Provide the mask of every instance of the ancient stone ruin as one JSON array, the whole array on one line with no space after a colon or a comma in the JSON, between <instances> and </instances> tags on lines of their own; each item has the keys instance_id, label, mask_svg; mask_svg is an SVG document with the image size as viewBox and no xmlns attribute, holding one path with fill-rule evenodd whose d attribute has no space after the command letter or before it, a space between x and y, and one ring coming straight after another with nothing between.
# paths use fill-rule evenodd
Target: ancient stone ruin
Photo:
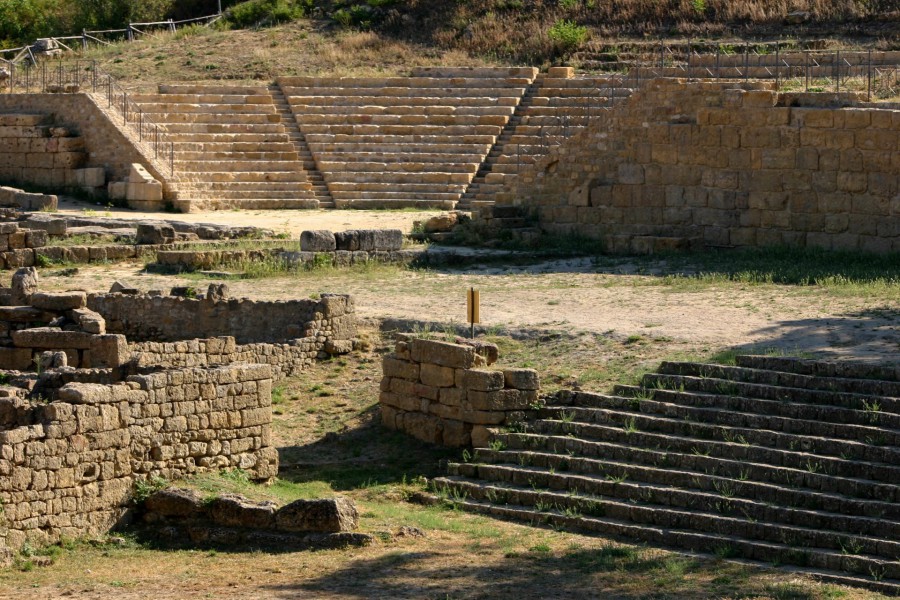
<instances>
[{"instance_id":1,"label":"ancient stone ruin","mask_svg":"<svg viewBox=\"0 0 900 600\"><path fill-rule=\"evenodd\" d=\"M272 383L276 379L303 369L319 357L351 351L356 333L353 302L349 296L324 296L320 299L269 303L229 298L225 286L211 285L207 293L193 297L139 294L120 285L110 294L88 294L82 291L51 293L38 292L37 272L32 268L16 272L12 288L0 290L0 366L4 383L0 390L0 495L4 507L0 533L5 553L20 548L24 543L47 544L63 538L100 534L131 519L130 501L136 482L154 477L175 479L206 469L241 468L255 480L267 480L277 475L278 455L270 440Z\"/></svg>"}]
</instances>

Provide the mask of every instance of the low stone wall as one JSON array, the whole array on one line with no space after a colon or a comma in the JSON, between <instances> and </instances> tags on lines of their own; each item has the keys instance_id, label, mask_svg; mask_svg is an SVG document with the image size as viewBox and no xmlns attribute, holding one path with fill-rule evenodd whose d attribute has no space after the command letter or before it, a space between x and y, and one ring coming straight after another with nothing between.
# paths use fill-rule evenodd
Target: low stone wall
<instances>
[{"instance_id":1,"label":"low stone wall","mask_svg":"<svg viewBox=\"0 0 900 600\"><path fill-rule=\"evenodd\" d=\"M297 339L288 344L261 343L237 345L233 336L215 338L188 340L176 342L146 342L133 344L128 346L137 368L151 367L174 368L215 366L239 363L266 364L271 368L273 376L276 380L299 373L319 358L329 355L329 350L347 351L350 347L335 348L333 344L321 344L314 338Z\"/></svg>"},{"instance_id":2,"label":"low stone wall","mask_svg":"<svg viewBox=\"0 0 900 600\"><path fill-rule=\"evenodd\" d=\"M384 426L406 432L423 441L454 447L481 445L488 439L488 426L498 426L523 420L531 410L538 406L540 382L537 372L531 369L488 370L484 368L497 359L497 347L490 344L466 345L464 340L459 344L422 339L400 334L397 338L395 352L383 359L383 376L379 400Z\"/></svg>"},{"instance_id":3,"label":"low stone wall","mask_svg":"<svg viewBox=\"0 0 900 600\"><path fill-rule=\"evenodd\" d=\"M56 402L31 404L17 396L18 390L0 389L0 431L0 499L4 508L0 535L8 549L19 549L27 541L36 544L52 543L61 539L102 534L129 517L127 507L135 482L155 475L172 479L207 469L234 467L246 470L253 479L269 479L277 474L278 455L270 440L272 377L267 365L239 365L210 369L184 369L129 377L125 383L110 385L70 383L59 390Z\"/></svg>"},{"instance_id":4,"label":"low stone wall","mask_svg":"<svg viewBox=\"0 0 900 600\"><path fill-rule=\"evenodd\" d=\"M58 198L54 195L38 193L30 193L18 188L6 186L0 186L0 206L7 207L14 207L26 211L36 211L57 210L58 206ZM0 153L0 162L4 159Z\"/></svg>"},{"instance_id":5,"label":"low stone wall","mask_svg":"<svg viewBox=\"0 0 900 600\"><path fill-rule=\"evenodd\" d=\"M51 117L45 114L0 114L0 178L21 184L29 183L43 187L76 187L76 171L88 161L83 138L72 135L67 128L54 125ZM3 111L1 99L0 111Z\"/></svg>"},{"instance_id":6,"label":"low stone wall","mask_svg":"<svg viewBox=\"0 0 900 600\"><path fill-rule=\"evenodd\" d=\"M111 294L89 294L87 301L88 307L105 317L107 332L125 334L131 341L175 341L226 336L233 336L239 344L262 342L271 343L287 343L302 338L314 340L317 348L337 350L345 347L348 351L356 334L355 307L351 296L327 294L316 300L308 299L270 302L230 298L206 298L200 299L175 296L152 296L144 294Z\"/></svg>"}]
</instances>

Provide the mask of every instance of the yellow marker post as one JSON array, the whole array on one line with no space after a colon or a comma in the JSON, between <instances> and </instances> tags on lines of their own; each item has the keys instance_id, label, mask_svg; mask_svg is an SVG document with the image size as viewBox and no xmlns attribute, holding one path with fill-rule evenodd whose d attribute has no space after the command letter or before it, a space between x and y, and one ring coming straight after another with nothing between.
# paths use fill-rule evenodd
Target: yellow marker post
<instances>
[{"instance_id":1,"label":"yellow marker post","mask_svg":"<svg viewBox=\"0 0 900 600\"><path fill-rule=\"evenodd\" d=\"M474 339L475 335L475 324L480 322L480 292L474 288L470 288L467 293L467 317L471 327L471 338Z\"/></svg>"}]
</instances>

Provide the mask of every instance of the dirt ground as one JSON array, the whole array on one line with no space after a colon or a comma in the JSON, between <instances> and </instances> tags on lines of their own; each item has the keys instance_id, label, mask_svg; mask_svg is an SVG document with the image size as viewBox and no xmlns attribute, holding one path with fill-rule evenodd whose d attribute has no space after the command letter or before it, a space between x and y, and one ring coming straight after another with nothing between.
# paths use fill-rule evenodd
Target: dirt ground
<instances>
[{"instance_id":1,"label":"dirt ground","mask_svg":"<svg viewBox=\"0 0 900 600\"><path fill-rule=\"evenodd\" d=\"M271 229L278 233L286 232L297 238L303 230L325 229L336 231L358 228L398 228L408 233L411 229L414 221L427 219L441 211L412 210L407 211L349 210L240 210L188 213L144 212L125 208L109 207L103 205L62 198L59 205L59 212L66 214L91 214L95 216L129 219L154 219L177 220L192 223L211 223L235 226L251 226Z\"/></svg>"}]
</instances>

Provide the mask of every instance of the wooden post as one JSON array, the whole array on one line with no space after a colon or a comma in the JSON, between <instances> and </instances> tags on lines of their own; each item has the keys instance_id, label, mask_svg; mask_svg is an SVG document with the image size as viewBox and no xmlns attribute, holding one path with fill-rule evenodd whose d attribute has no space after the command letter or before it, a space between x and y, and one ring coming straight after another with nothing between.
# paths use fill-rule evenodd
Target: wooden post
<instances>
[{"instance_id":1,"label":"wooden post","mask_svg":"<svg viewBox=\"0 0 900 600\"><path fill-rule=\"evenodd\" d=\"M475 335L475 324L480 322L480 292L473 287L468 290L467 297L467 317L471 327L471 338L474 339Z\"/></svg>"}]
</instances>

